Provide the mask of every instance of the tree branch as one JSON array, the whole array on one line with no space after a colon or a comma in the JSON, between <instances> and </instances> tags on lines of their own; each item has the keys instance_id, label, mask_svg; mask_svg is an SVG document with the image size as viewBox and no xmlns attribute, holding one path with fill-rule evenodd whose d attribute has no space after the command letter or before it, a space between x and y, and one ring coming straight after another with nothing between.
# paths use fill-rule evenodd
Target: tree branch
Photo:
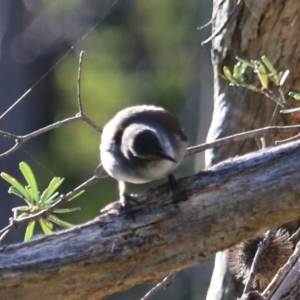
<instances>
[{"instance_id":1,"label":"tree branch","mask_svg":"<svg viewBox=\"0 0 300 300\"><path fill-rule=\"evenodd\" d=\"M43 290L43 299L100 299L106 295L127 289L137 284L156 281L167 274L207 260L213 253L227 248L244 240L254 237L270 228L292 220L298 217L300 212L299 194L300 190L300 177L298 163L300 156L298 141L226 161L196 175L178 180L179 184L184 187L189 197L187 201L174 205L166 184L141 194L138 199L139 203L132 206L136 220L126 219L124 215L112 210L95 220L69 230L62 231L27 242L0 248L0 299L32 299L38 297Z\"/></svg>"},{"instance_id":2,"label":"tree branch","mask_svg":"<svg viewBox=\"0 0 300 300\"><path fill-rule=\"evenodd\" d=\"M281 133L299 133L300 129L300 125L295 125L293 126L271 126L267 127L240 133L236 134L226 137L218 139L212 142L199 145L188 148L185 156L189 156L199 152L205 151L205 150L218 147L227 146L231 144L244 141L248 139L253 139L257 137L261 137L272 134L277 135ZM299 138L298 135L295 137ZM287 140L284 141L287 142Z\"/></svg>"},{"instance_id":3,"label":"tree branch","mask_svg":"<svg viewBox=\"0 0 300 300\"><path fill-rule=\"evenodd\" d=\"M82 107L81 94L81 77L82 63L83 55L84 51L81 51L79 58L78 74L77 83L77 98L78 108L79 112L75 116L62 120L39 129L26 135L20 136L22 135L16 135L6 132L0 130L0 135L4 137L10 138L15 140L15 144L9 149L7 151L0 154L0 159L5 157L11 154L17 150L23 144L29 140L38 136L44 133L60 127L66 124L76 121L81 120L85 122L98 131L102 133L102 128L90 119L84 112ZM21 97L7 110L0 116L0 120L6 114L26 96L31 90L30 89Z\"/></svg>"}]
</instances>

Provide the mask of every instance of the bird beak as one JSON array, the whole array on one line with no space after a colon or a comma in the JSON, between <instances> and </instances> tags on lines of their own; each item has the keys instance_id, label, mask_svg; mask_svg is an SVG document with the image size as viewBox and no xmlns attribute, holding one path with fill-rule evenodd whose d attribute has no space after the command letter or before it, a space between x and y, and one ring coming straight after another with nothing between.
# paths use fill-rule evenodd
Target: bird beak
<instances>
[{"instance_id":1,"label":"bird beak","mask_svg":"<svg viewBox=\"0 0 300 300\"><path fill-rule=\"evenodd\" d=\"M177 163L177 161L172 157L162 150L160 151L158 151L157 154L161 157L167 160L171 161L175 163Z\"/></svg>"}]
</instances>

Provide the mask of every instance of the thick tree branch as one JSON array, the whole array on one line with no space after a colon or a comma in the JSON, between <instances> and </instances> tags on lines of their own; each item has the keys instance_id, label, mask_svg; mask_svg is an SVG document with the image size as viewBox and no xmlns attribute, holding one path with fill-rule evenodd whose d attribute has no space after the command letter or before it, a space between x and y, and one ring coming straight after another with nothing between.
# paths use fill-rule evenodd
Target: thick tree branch
<instances>
[{"instance_id":1,"label":"thick tree branch","mask_svg":"<svg viewBox=\"0 0 300 300\"><path fill-rule=\"evenodd\" d=\"M0 299L31 299L39 297L42 290L44 299L100 299L105 296L144 282L153 282L171 273L206 260L214 253L232 246L242 241L253 237L270 228L292 220L300 215L300 176L298 163L300 159L300 141L274 148L268 149L224 162L194 176L181 179L179 183L186 189L190 199L176 206L172 204L172 199L166 184L141 194L138 203L132 207L136 218L135 222L111 211L95 220L86 224L27 242L0 248Z\"/></svg>"}]
</instances>

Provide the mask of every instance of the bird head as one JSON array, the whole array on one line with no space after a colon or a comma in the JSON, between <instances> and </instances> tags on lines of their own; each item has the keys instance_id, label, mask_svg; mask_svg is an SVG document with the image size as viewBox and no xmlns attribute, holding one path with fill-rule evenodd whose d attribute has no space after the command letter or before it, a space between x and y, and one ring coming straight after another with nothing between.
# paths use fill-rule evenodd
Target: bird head
<instances>
[{"instance_id":1,"label":"bird head","mask_svg":"<svg viewBox=\"0 0 300 300\"><path fill-rule=\"evenodd\" d=\"M130 154L141 159L165 159L176 163L176 160L164 150L164 143L162 138L158 132L154 129L150 127L139 124L132 124L126 128L123 134L122 139L121 147L122 151L125 156L130 155Z\"/></svg>"}]
</instances>

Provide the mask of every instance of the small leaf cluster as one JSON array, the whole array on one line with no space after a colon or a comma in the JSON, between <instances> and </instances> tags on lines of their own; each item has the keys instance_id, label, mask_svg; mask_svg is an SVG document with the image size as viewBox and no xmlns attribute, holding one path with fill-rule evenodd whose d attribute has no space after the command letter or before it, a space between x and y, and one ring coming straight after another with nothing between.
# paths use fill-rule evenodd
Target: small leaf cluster
<instances>
[{"instance_id":1,"label":"small leaf cluster","mask_svg":"<svg viewBox=\"0 0 300 300\"><path fill-rule=\"evenodd\" d=\"M283 113L295 113L300 111L300 107L295 107L297 108L284 109L279 112ZM291 91L288 95L295 99L297 101L299 101L300 99L300 93L295 92Z\"/></svg>"},{"instance_id":2,"label":"small leaf cluster","mask_svg":"<svg viewBox=\"0 0 300 300\"><path fill-rule=\"evenodd\" d=\"M63 182L64 178L54 177L50 182L47 188L41 193L38 190L38 186L34 174L28 164L20 162L19 167L27 183L28 184L24 186L13 177L5 172L1 172L1 177L9 183L11 184L8 193L16 195L21 198L26 202L25 206L14 207L12 210L14 214L14 219L21 219L27 217L32 216L41 211L49 208L63 197L65 195L61 195L56 191ZM38 221L44 233L49 234L53 233L53 223L66 228L74 226L73 224L62 220L55 215L53 213L69 213L81 209L78 207L74 208L68 209L56 209L52 214L48 215L47 218L40 218ZM24 239L26 241L30 240L33 235L36 222L35 220L28 223ZM83 191L81 191L68 201L70 201L80 195Z\"/></svg>"},{"instance_id":3,"label":"small leaf cluster","mask_svg":"<svg viewBox=\"0 0 300 300\"><path fill-rule=\"evenodd\" d=\"M247 88L251 90L257 90L260 88L268 90L270 83L272 83L279 87L283 85L286 79L289 74L289 70L284 71L278 71L271 62L266 56L262 56L260 60L253 60L249 61L238 57L235 58L239 61L234 66L232 71L226 66L223 67L223 71L226 78L230 81L232 85L242 85ZM257 87L256 85L245 83L245 79L244 75L247 68L251 68L257 74L261 87Z\"/></svg>"}]
</instances>

